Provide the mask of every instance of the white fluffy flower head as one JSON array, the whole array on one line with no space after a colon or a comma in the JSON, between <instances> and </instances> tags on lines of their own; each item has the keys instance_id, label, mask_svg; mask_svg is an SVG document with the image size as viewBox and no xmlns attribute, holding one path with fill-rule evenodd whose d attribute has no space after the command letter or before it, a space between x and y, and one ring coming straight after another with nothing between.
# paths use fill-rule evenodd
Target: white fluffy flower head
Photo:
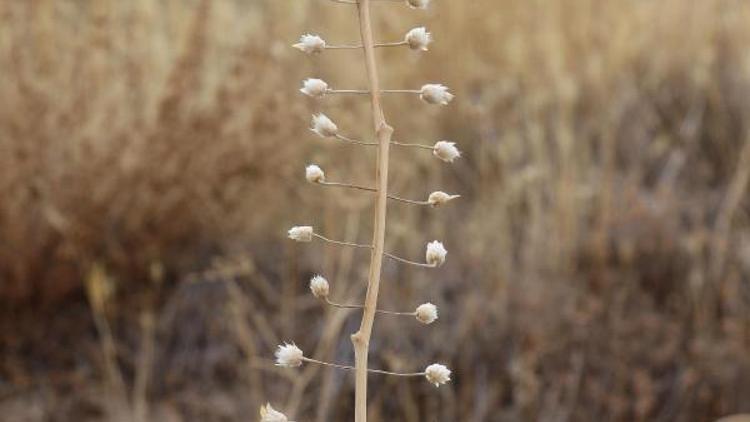
<instances>
[{"instance_id":1,"label":"white fluffy flower head","mask_svg":"<svg viewBox=\"0 0 750 422\"><path fill-rule=\"evenodd\" d=\"M320 79L309 78L303 81L303 88L300 89L300 92L311 97L316 98L322 98L327 93L328 89L328 84L324 81Z\"/></svg>"},{"instance_id":2,"label":"white fluffy flower head","mask_svg":"<svg viewBox=\"0 0 750 422\"><path fill-rule=\"evenodd\" d=\"M429 104L446 105L454 99L454 95L448 92L448 87L440 84L426 84L421 89L420 98L424 101Z\"/></svg>"},{"instance_id":3,"label":"white fluffy flower head","mask_svg":"<svg viewBox=\"0 0 750 422\"><path fill-rule=\"evenodd\" d=\"M430 206L434 207L438 207L444 205L448 202L454 199L460 198L460 195L451 195L441 191L435 191L430 194L428 198L428 202Z\"/></svg>"},{"instance_id":4,"label":"white fluffy flower head","mask_svg":"<svg viewBox=\"0 0 750 422\"><path fill-rule=\"evenodd\" d=\"M437 141L433 148L433 154L440 159L445 162L452 163L456 159L461 157L461 153L456 147L454 142L444 141Z\"/></svg>"},{"instance_id":5,"label":"white fluffy flower head","mask_svg":"<svg viewBox=\"0 0 750 422\"><path fill-rule=\"evenodd\" d=\"M330 288L328 281L323 277L319 275L315 275L310 281L310 289L314 296L319 299L323 298L327 298L329 294Z\"/></svg>"},{"instance_id":6,"label":"white fluffy flower head","mask_svg":"<svg viewBox=\"0 0 750 422\"><path fill-rule=\"evenodd\" d=\"M433 384L437 387L450 381L451 371L445 366L441 364L433 364L428 366L425 370L425 376L428 381Z\"/></svg>"},{"instance_id":7,"label":"white fluffy flower head","mask_svg":"<svg viewBox=\"0 0 750 422\"><path fill-rule=\"evenodd\" d=\"M303 359L303 351L293 343L291 344L286 343L278 346L275 354L277 366L286 367L298 367L302 365Z\"/></svg>"},{"instance_id":8,"label":"white fluffy flower head","mask_svg":"<svg viewBox=\"0 0 750 422\"><path fill-rule=\"evenodd\" d=\"M412 8L417 9L425 9L429 6L430 0L407 0L407 4Z\"/></svg>"},{"instance_id":9,"label":"white fluffy flower head","mask_svg":"<svg viewBox=\"0 0 750 422\"><path fill-rule=\"evenodd\" d=\"M288 237L293 240L300 242L311 242L313 234L313 226L295 226L288 230Z\"/></svg>"},{"instance_id":10,"label":"white fluffy flower head","mask_svg":"<svg viewBox=\"0 0 750 422\"><path fill-rule=\"evenodd\" d=\"M437 307L433 304L428 302L417 307L415 314L418 321L424 324L430 324L438 319L438 312Z\"/></svg>"},{"instance_id":11,"label":"white fluffy flower head","mask_svg":"<svg viewBox=\"0 0 750 422\"><path fill-rule=\"evenodd\" d=\"M427 244L426 253L426 260L427 264L432 265L437 267L443 265L446 259L447 251L442 243L438 241L433 241Z\"/></svg>"},{"instance_id":12,"label":"white fluffy flower head","mask_svg":"<svg viewBox=\"0 0 750 422\"><path fill-rule=\"evenodd\" d=\"M268 402L265 406L260 406L260 416L261 418L260 422L289 422L288 418L282 413L274 409Z\"/></svg>"},{"instance_id":13,"label":"white fluffy flower head","mask_svg":"<svg viewBox=\"0 0 750 422\"><path fill-rule=\"evenodd\" d=\"M325 175L322 169L317 165L311 164L306 167L305 171L305 175L308 182L313 183L320 183L325 182Z\"/></svg>"},{"instance_id":14,"label":"white fluffy flower head","mask_svg":"<svg viewBox=\"0 0 750 422\"><path fill-rule=\"evenodd\" d=\"M409 47L413 50L417 50L428 51L428 45L432 42L432 38L431 33L427 32L426 27L418 27L409 31L405 36L405 40Z\"/></svg>"},{"instance_id":15,"label":"white fluffy flower head","mask_svg":"<svg viewBox=\"0 0 750 422\"><path fill-rule=\"evenodd\" d=\"M294 44L293 47L308 54L318 54L324 51L326 46L326 42L320 36L316 35L309 34L305 34L300 37L299 43Z\"/></svg>"},{"instance_id":16,"label":"white fluffy flower head","mask_svg":"<svg viewBox=\"0 0 750 422\"><path fill-rule=\"evenodd\" d=\"M319 136L323 138L330 137L335 137L338 133L338 128L336 124L329 118L325 114L319 113L321 114L314 115L312 121L312 126L311 131L315 133Z\"/></svg>"}]
</instances>

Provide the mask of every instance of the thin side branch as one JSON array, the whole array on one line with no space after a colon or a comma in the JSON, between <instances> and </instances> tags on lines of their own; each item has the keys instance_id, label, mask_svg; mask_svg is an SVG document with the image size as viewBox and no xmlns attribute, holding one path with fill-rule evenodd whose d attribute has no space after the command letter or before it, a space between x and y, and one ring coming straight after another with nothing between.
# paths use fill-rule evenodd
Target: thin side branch
<instances>
[{"instance_id":1,"label":"thin side branch","mask_svg":"<svg viewBox=\"0 0 750 422\"><path fill-rule=\"evenodd\" d=\"M434 150L434 146L421 144L409 143L405 143L393 141L392 140L391 144L396 146L417 148L429 150Z\"/></svg>"},{"instance_id":2,"label":"thin side branch","mask_svg":"<svg viewBox=\"0 0 750 422\"><path fill-rule=\"evenodd\" d=\"M404 203L413 205L426 206L432 206L432 205L429 201L425 201L413 200L399 197L392 195L388 195L389 199Z\"/></svg>"},{"instance_id":3,"label":"thin side branch","mask_svg":"<svg viewBox=\"0 0 750 422\"><path fill-rule=\"evenodd\" d=\"M368 142L356 140L347 137L339 134L337 134L336 137L338 139L345 142L361 145L372 146L376 146L379 144L376 142Z\"/></svg>"},{"instance_id":4,"label":"thin side branch","mask_svg":"<svg viewBox=\"0 0 750 422\"><path fill-rule=\"evenodd\" d=\"M363 309L365 305L359 305L341 304L331 301L327 298L325 298L325 302L329 305L337 308L346 309ZM377 309L376 313L391 315L404 316L416 316L416 312L402 312L383 310Z\"/></svg>"},{"instance_id":5,"label":"thin side branch","mask_svg":"<svg viewBox=\"0 0 750 422\"><path fill-rule=\"evenodd\" d=\"M382 90L381 93L390 94L421 94L422 92L423 91L419 90L397 89L385 89L387 90Z\"/></svg>"},{"instance_id":6,"label":"thin side branch","mask_svg":"<svg viewBox=\"0 0 750 422\"><path fill-rule=\"evenodd\" d=\"M325 92L328 94L354 94L369 95L373 91L367 90L343 89L329 89ZM379 92L383 94L420 94L423 92L419 90L397 89L388 89L379 91Z\"/></svg>"},{"instance_id":7,"label":"thin side branch","mask_svg":"<svg viewBox=\"0 0 750 422\"><path fill-rule=\"evenodd\" d=\"M320 360L304 357L301 359L306 362L335 368L345 370L356 370L356 368L348 365L343 365L321 361ZM404 377L420 377L425 376L425 372L411 373L398 373L389 371L374 369L367 369L367 372L388 375Z\"/></svg>"},{"instance_id":8,"label":"thin side branch","mask_svg":"<svg viewBox=\"0 0 750 422\"><path fill-rule=\"evenodd\" d=\"M337 50L358 50L365 48L361 45L326 45L324 49ZM396 47L408 45L408 42L404 41L398 41L394 42L387 42L375 44L372 46L376 48L391 47Z\"/></svg>"},{"instance_id":9,"label":"thin side branch","mask_svg":"<svg viewBox=\"0 0 750 422\"><path fill-rule=\"evenodd\" d=\"M353 189L371 192L377 192L377 190L373 188L364 186L346 183L336 182L326 182L320 181L316 183L323 186L332 187L340 187ZM432 205L427 201L421 201L402 198L394 195L389 194L388 198L396 201L414 205Z\"/></svg>"},{"instance_id":10,"label":"thin side branch","mask_svg":"<svg viewBox=\"0 0 750 422\"><path fill-rule=\"evenodd\" d=\"M359 190L371 192L376 192L376 189L368 187L352 184L337 182L326 182L320 181L322 182L317 182L319 185L331 187L341 187Z\"/></svg>"},{"instance_id":11,"label":"thin side branch","mask_svg":"<svg viewBox=\"0 0 750 422\"><path fill-rule=\"evenodd\" d=\"M412 261L396 256L386 252L382 253L388 257L394 260L407 264L426 268L435 268L438 266L435 264L429 264Z\"/></svg>"},{"instance_id":12,"label":"thin side branch","mask_svg":"<svg viewBox=\"0 0 750 422\"><path fill-rule=\"evenodd\" d=\"M355 247L357 248L370 249L374 248L370 245L359 244L348 242L340 241L329 239L317 233L313 233L312 235L317 238L325 242L341 246Z\"/></svg>"},{"instance_id":13,"label":"thin side branch","mask_svg":"<svg viewBox=\"0 0 750 422\"><path fill-rule=\"evenodd\" d=\"M343 89L329 89L325 92L328 94L350 94L365 95L369 95L371 91L365 90Z\"/></svg>"},{"instance_id":14,"label":"thin side branch","mask_svg":"<svg viewBox=\"0 0 750 422\"><path fill-rule=\"evenodd\" d=\"M433 151L435 146L430 145L411 143L406 143L394 141L391 141L391 145L402 147L406 147L423 149ZM368 146L376 146L379 145L375 142L370 142L362 141L347 137L343 135L338 134L334 136L340 140L349 143Z\"/></svg>"}]
</instances>

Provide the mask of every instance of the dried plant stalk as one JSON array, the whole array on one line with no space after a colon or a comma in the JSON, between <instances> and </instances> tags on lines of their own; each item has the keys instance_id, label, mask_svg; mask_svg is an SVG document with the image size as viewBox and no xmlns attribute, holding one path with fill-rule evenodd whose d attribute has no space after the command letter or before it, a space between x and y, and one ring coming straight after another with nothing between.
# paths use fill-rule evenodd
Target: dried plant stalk
<instances>
[{"instance_id":1,"label":"dried plant stalk","mask_svg":"<svg viewBox=\"0 0 750 422\"><path fill-rule=\"evenodd\" d=\"M355 354L355 422L367 422L367 394L369 342L376 313L384 249L385 232L388 192L389 151L393 129L387 124L381 103L378 72L373 37L370 9L370 0L360 0L357 5L362 43L364 51L371 101L373 123L378 142L376 164L376 200L374 218L373 249L371 255L367 289L360 329L351 336Z\"/></svg>"},{"instance_id":2,"label":"dried plant stalk","mask_svg":"<svg viewBox=\"0 0 750 422\"><path fill-rule=\"evenodd\" d=\"M310 183L323 186L349 188L375 193L373 236L370 245L330 239L316 232L312 226L293 226L288 232L288 237L296 242L307 243L317 240L339 246L370 249L371 254L366 296L363 305L343 305L329 300L330 285L324 277L317 275L310 280L310 289L314 296L330 306L347 309L362 308L362 319L358 331L351 336L355 357L355 366L330 363L308 357L295 343L286 342L278 346L275 353L277 366L294 368L310 363L335 368L355 371L355 422L367 422L367 392L368 372L407 377L422 376L437 387L450 381L451 370L441 364L428 365L423 372L399 373L368 368L369 347L375 315L379 313L400 316L411 316L421 323L430 324L438 319L437 307L430 303L421 304L412 312L377 310L382 264L385 256L403 263L428 268L437 268L444 263L447 252L441 242L435 241L427 243L424 263L408 260L384 251L387 205L389 199L410 204L438 207L458 197L441 191L432 192L425 201L409 200L388 194L389 150L391 145L429 149L438 159L450 163L461 155L453 142L439 141L432 147L416 144L397 143L392 140L393 128L387 123L381 103L381 95L394 93L417 94L427 104L446 105L454 98L446 86L438 84L426 84L419 90L384 90L380 89L375 49L381 45L374 42L370 10L372 0L340 1L357 6L362 48L364 54L368 83L365 90L333 90L323 79L309 78L304 80L300 92L310 97L321 99L328 94L359 94L369 96L376 142L358 141L339 134L338 126L329 118L321 113L313 116L311 131L322 138L335 138L346 142L377 147L375 181L373 188L344 182L327 182L324 170L315 164L306 165L304 178ZM426 51L432 37L423 27L410 30L404 41L392 45L408 45L410 49ZM317 35L305 34L294 47L308 54L318 54L327 48L325 41ZM269 404L260 410L264 422L288 421L283 414L276 414ZM429 0L408 0L410 6L423 8Z\"/></svg>"}]
</instances>

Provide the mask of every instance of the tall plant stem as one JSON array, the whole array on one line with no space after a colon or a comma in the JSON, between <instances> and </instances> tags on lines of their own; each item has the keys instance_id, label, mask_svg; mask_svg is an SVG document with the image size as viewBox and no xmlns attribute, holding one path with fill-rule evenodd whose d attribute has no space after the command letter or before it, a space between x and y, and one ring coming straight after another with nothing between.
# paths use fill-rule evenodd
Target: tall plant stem
<instances>
[{"instance_id":1,"label":"tall plant stem","mask_svg":"<svg viewBox=\"0 0 750 422\"><path fill-rule=\"evenodd\" d=\"M380 99L381 93L375 55L374 41L370 11L371 0L359 0L357 4L362 44L364 51L371 101L372 117L378 143L376 165L376 199L374 217L373 249L371 255L367 289L360 329L351 336L355 354L355 422L367 422L367 388L369 344L376 312L384 248L387 203L388 195L387 191L389 162L389 151L393 129L386 122Z\"/></svg>"}]
</instances>

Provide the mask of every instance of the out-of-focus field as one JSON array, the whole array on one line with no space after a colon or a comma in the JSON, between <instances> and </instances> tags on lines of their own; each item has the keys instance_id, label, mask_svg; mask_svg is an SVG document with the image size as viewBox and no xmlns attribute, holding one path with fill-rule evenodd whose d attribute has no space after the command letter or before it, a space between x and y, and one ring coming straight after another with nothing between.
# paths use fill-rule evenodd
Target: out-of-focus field
<instances>
[{"instance_id":1,"label":"out-of-focus field","mask_svg":"<svg viewBox=\"0 0 750 422\"><path fill-rule=\"evenodd\" d=\"M385 309L409 309L427 300L439 305L440 320L427 328L409 319L383 317L376 320L370 366L396 371L416 371L437 360L454 369L453 383L437 390L423 381L371 377L370 414L372 421L707 421L726 414L750 411L750 219L747 195L750 166L750 4L727 0L437 0L426 14L392 3L375 4L377 39L394 41L414 25L426 24L437 40L428 54L392 49L379 52L384 87L413 89L427 82L446 83L458 96L447 108L426 107L413 97L388 97L385 106L398 140L428 143L445 138L459 142L464 158L449 166L420 151L393 150L390 188L399 195L418 199L437 189L463 194L463 199L437 211L394 203L389 206L387 249L418 260L427 241L441 238L449 251L447 264L437 272L386 263L380 302ZM321 0L60 0L2 1L0 12L0 421L254 421L258 406L268 400L301 422L351 421L354 384L351 375L312 367L285 371L272 367L273 348L282 340L292 340L319 360L353 362L349 336L358 326L358 313L324 309L307 291L308 276L320 272L331 280L335 300L355 304L363 299L368 253L286 241L287 227L308 223L329 237L367 243L371 235L371 196L317 187L304 183L303 165L318 162L331 180L372 184L374 151L315 138L307 129L312 112L326 111L346 134L366 139L372 134L366 99L336 96L314 103L297 92L303 77L321 77L337 88L363 88L365 81L361 53L335 50L311 59L288 47L302 32L320 33L333 43L357 42L358 32L352 7Z\"/></svg>"}]
</instances>

